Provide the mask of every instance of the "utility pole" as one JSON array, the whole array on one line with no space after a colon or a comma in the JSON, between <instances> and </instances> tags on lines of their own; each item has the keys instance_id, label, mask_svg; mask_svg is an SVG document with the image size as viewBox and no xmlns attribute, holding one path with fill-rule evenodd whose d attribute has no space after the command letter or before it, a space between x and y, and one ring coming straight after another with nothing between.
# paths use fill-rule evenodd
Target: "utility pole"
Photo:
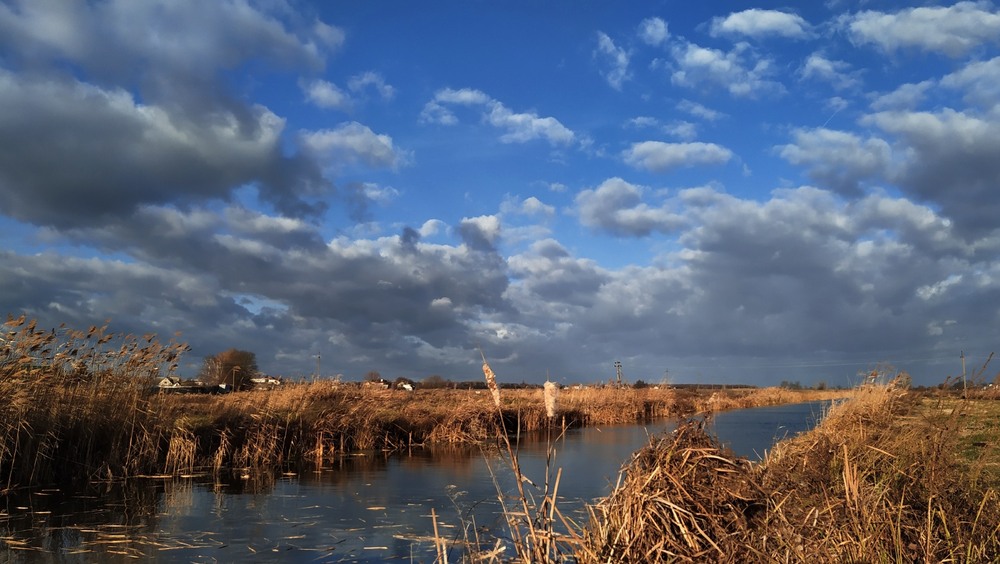
<instances>
[{"instance_id":1,"label":"utility pole","mask_svg":"<svg viewBox=\"0 0 1000 564\"><path fill-rule=\"evenodd\" d=\"M318 378L320 374L321 358L321 353L317 353L316 358L316 370L314 374L313 381L315 382Z\"/></svg>"},{"instance_id":2,"label":"utility pole","mask_svg":"<svg viewBox=\"0 0 1000 564\"><path fill-rule=\"evenodd\" d=\"M967 390L966 369L964 353L963 349L960 356L962 365L963 387L963 398L965 397Z\"/></svg>"},{"instance_id":3,"label":"utility pole","mask_svg":"<svg viewBox=\"0 0 1000 564\"><path fill-rule=\"evenodd\" d=\"M622 363L616 360L614 364L616 371L617 386L620 387L622 386Z\"/></svg>"}]
</instances>

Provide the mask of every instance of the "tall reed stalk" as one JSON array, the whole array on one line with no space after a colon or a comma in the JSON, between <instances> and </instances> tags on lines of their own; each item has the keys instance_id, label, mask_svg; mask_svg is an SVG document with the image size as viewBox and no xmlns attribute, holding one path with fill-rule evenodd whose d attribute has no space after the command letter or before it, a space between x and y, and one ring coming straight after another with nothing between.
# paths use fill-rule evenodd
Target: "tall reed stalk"
<instances>
[{"instance_id":1,"label":"tall reed stalk","mask_svg":"<svg viewBox=\"0 0 1000 564\"><path fill-rule=\"evenodd\" d=\"M499 500L517 559L523 562L554 562L562 558L561 539L565 545L570 540L556 531L557 518L562 519L556 503L561 475L561 468L552 473L555 462L555 445L559 438L552 435L556 422L558 385L547 381L543 388L543 404L545 409L546 461L544 481L539 491L533 494L526 486L537 488L536 484L522 472L516 445L521 433L519 415L517 427L513 442L507 426L502 398L495 374L483 354L483 373L495 407L500 425L499 439L516 486L515 509L508 506L504 490L499 479L490 467L497 490ZM495 547L488 558L495 559L500 552Z\"/></svg>"}]
</instances>

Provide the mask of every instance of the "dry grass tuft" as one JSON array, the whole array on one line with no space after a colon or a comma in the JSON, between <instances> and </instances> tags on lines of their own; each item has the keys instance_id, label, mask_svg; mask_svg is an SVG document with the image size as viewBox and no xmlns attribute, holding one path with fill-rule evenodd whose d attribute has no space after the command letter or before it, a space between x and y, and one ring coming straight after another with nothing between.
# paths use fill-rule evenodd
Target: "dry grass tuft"
<instances>
[{"instance_id":1,"label":"dry grass tuft","mask_svg":"<svg viewBox=\"0 0 1000 564\"><path fill-rule=\"evenodd\" d=\"M993 562L1000 558L1000 500L994 485L971 480L969 470L957 460L961 407L931 417L912 395L891 386L873 386L860 389L854 399L833 406L817 429L779 444L761 464L755 465L726 453L696 424L688 423L640 451L626 467L616 491L596 505L580 562L720 561L725 562L910 562L914 561Z\"/></svg>"},{"instance_id":2,"label":"dry grass tuft","mask_svg":"<svg viewBox=\"0 0 1000 564\"><path fill-rule=\"evenodd\" d=\"M599 562L650 562L680 559L707 561L735 560L733 538L746 538L749 533L749 517L763 508L764 494L757 489L751 463L735 456L704 431L702 421L690 420L683 423L671 434L660 437L635 453L614 492L593 508L593 526L589 531L583 560Z\"/></svg>"}]
</instances>

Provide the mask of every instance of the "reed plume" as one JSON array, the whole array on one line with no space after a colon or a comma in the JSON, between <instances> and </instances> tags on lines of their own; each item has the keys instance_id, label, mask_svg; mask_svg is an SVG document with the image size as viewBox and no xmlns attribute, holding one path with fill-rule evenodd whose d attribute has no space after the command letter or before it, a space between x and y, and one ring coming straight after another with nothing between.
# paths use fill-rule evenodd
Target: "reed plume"
<instances>
[{"instance_id":1,"label":"reed plume","mask_svg":"<svg viewBox=\"0 0 1000 564\"><path fill-rule=\"evenodd\" d=\"M499 410L501 406L500 393L496 380L495 375L485 358L485 355L481 352L483 356L483 364L482 368L484 373L487 385L492 395L494 403Z\"/></svg>"},{"instance_id":2,"label":"reed plume","mask_svg":"<svg viewBox=\"0 0 1000 564\"><path fill-rule=\"evenodd\" d=\"M544 384L544 400L547 417L552 418L555 416L557 399L559 388L558 384L547 380Z\"/></svg>"}]
</instances>

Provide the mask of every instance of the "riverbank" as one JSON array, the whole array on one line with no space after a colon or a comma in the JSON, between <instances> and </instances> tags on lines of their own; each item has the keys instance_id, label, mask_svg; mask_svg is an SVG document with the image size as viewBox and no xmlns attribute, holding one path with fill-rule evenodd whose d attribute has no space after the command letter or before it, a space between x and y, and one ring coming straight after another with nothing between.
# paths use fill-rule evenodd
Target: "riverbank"
<instances>
[{"instance_id":1,"label":"riverbank","mask_svg":"<svg viewBox=\"0 0 1000 564\"><path fill-rule=\"evenodd\" d=\"M694 421L681 426L675 433L659 438L632 456L615 491L593 507L591 522L579 536L570 535L564 547L580 562L656 562L661 561L786 562L934 561L993 562L1000 558L1000 452L996 445L1000 398L986 396L964 399L951 396L919 395L889 386L865 387L850 401L835 405L814 430L778 444L761 464L753 464L724 449Z\"/></svg>"},{"instance_id":2,"label":"riverbank","mask_svg":"<svg viewBox=\"0 0 1000 564\"><path fill-rule=\"evenodd\" d=\"M23 317L6 321L0 345L0 493L27 486L116 480L136 476L174 476L209 472L221 477L262 478L311 465L321 467L334 457L363 450L394 450L429 444L497 442L508 433L533 432L553 425L562 428L647 421L695 412L805 401L835 396L846 392L739 388L709 390L574 386L562 390L557 411L548 414L542 389L504 389L502 405L495 405L491 391L453 388L402 390L335 381L280 385L273 389L213 395L165 394L155 392L161 374L171 374L189 348L178 341L161 342L153 335L119 335L97 326L82 331L65 328L45 332Z\"/></svg>"},{"instance_id":3,"label":"riverbank","mask_svg":"<svg viewBox=\"0 0 1000 564\"><path fill-rule=\"evenodd\" d=\"M383 389L352 383L322 382L285 386L281 389L214 395L149 394L147 381L121 373L84 383L68 384L42 377L30 384L8 380L0 384L0 491L32 485L115 479L147 475L183 475L209 471L222 476L261 477L309 465L322 465L335 457L354 451L403 449L426 444L455 444L496 440L503 426L488 391L441 389L408 391ZM501 412L508 431L533 432L551 424L568 427L638 422L697 412L825 399L845 392L766 389L708 390L605 388L562 389L555 418L548 419L541 390L504 390Z\"/></svg>"}]
</instances>

